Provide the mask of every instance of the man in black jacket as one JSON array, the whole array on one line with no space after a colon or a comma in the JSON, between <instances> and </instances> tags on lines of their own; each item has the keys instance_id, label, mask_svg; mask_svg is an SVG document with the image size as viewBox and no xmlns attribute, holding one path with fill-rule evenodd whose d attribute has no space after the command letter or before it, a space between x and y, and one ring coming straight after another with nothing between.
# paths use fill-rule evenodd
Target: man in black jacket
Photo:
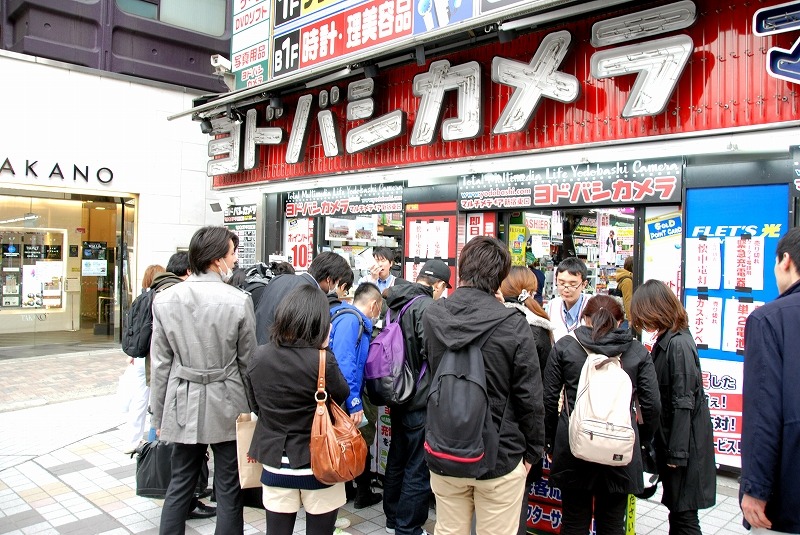
<instances>
[{"instance_id":1,"label":"man in black jacket","mask_svg":"<svg viewBox=\"0 0 800 535\"><path fill-rule=\"evenodd\" d=\"M384 508L387 532L403 535L418 535L424 531L422 527L427 519L430 490L429 472L424 459L426 404L431 374L423 368L424 359L422 317L426 308L444 292L445 287L450 288L451 270L442 260L430 260L423 265L415 283L396 285L387 290L386 299L392 318L397 318L401 310L411 299L420 296L404 313L400 323L405 345L405 357L418 380L416 392L410 400L402 405L391 407L392 436L384 478Z\"/></svg>"},{"instance_id":2,"label":"man in black jacket","mask_svg":"<svg viewBox=\"0 0 800 535\"><path fill-rule=\"evenodd\" d=\"M437 502L437 523L448 527L448 533L469 534L473 509L477 515L477 533L517 533L526 475L532 464L540 462L544 449L544 413L539 362L530 328L521 312L505 308L494 296L510 269L510 254L506 245L494 238L479 236L469 241L462 251L459 260L459 287L446 299L431 304L424 313L425 350L431 366L431 372L434 376L447 348L457 351L485 338L482 348L487 392L493 421L498 427L499 440L496 464L479 478L456 477L431 473L431 486Z\"/></svg>"},{"instance_id":3,"label":"man in black jacket","mask_svg":"<svg viewBox=\"0 0 800 535\"><path fill-rule=\"evenodd\" d=\"M335 289L348 272L352 274L352 270L348 262L338 254L331 252L323 252L315 257L310 265L307 273L297 274L284 274L274 277L264 289L255 309L256 329L256 336L258 345L266 344L270 337L270 329L274 321L275 310L283 298L295 287L303 285L311 285L320 288L326 295Z\"/></svg>"}]
</instances>

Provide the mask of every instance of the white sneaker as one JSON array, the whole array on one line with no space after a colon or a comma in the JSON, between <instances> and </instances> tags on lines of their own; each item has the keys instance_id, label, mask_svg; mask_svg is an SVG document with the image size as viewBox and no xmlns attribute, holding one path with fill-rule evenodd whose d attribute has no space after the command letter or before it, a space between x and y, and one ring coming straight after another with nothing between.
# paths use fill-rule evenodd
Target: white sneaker
<instances>
[{"instance_id":1,"label":"white sneaker","mask_svg":"<svg viewBox=\"0 0 800 535\"><path fill-rule=\"evenodd\" d=\"M389 535L394 535L395 531L395 529L394 528L386 527L385 528L386 533L391 534Z\"/></svg>"},{"instance_id":2,"label":"white sneaker","mask_svg":"<svg viewBox=\"0 0 800 535\"><path fill-rule=\"evenodd\" d=\"M342 530L343 529L337 528L334 531L334 535L351 535L350 533Z\"/></svg>"},{"instance_id":3,"label":"white sneaker","mask_svg":"<svg viewBox=\"0 0 800 535\"><path fill-rule=\"evenodd\" d=\"M344 518L337 518L336 522L335 523L335 528L338 529L345 529L351 526L351 522L350 519L346 518L342 517Z\"/></svg>"}]
</instances>

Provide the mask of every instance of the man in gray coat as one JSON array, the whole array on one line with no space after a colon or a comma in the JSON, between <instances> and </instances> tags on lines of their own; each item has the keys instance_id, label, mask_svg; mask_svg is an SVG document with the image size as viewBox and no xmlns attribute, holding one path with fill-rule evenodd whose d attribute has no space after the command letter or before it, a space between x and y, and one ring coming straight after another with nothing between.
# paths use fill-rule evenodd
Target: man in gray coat
<instances>
[{"instance_id":1,"label":"man in gray coat","mask_svg":"<svg viewBox=\"0 0 800 535\"><path fill-rule=\"evenodd\" d=\"M238 237L223 227L203 227L194 234L189 245L190 276L183 282L158 294L153 304L153 330L150 355L152 360L151 395L152 423L162 440L173 442L172 473L161 515L160 535L184 534L185 520L208 444L214 453L214 485L217 502L216 534L241 534L243 530L243 504L239 485L234 423L238 414L250 411L245 383L247 363L256 346L254 311L248 294L227 284L237 259Z\"/></svg>"}]
</instances>

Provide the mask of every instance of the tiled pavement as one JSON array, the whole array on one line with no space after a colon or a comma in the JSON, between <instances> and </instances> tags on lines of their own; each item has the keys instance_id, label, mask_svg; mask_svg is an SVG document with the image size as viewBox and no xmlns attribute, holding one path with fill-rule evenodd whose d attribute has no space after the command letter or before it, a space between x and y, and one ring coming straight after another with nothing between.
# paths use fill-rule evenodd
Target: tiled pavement
<instances>
[{"instance_id":1,"label":"tiled pavement","mask_svg":"<svg viewBox=\"0 0 800 535\"><path fill-rule=\"evenodd\" d=\"M123 421L113 394L118 376L124 369L124 356L117 351L58 357L38 357L30 359L13 359L0 362L0 382L5 390L0 405L0 534L100 534L157 533L162 501L135 496L135 460L121 453L124 448L122 434L118 427ZM743 534L734 480L720 477L718 481L717 506L700 512L703 534ZM668 534L667 510L658 503L659 494L650 499L637 502L636 534ZM339 514L350 518L352 526L345 531L354 535L382 534L385 521L380 505L356 511L349 502ZM245 508L245 533L265 533L264 510ZM187 534L213 534L215 519L187 521ZM48 375L61 377L62 385L46 395L36 391ZM305 533L302 512L296 524L296 533ZM434 513L425 528L435 533ZM108 377L103 385L97 386L98 374Z\"/></svg>"}]
</instances>

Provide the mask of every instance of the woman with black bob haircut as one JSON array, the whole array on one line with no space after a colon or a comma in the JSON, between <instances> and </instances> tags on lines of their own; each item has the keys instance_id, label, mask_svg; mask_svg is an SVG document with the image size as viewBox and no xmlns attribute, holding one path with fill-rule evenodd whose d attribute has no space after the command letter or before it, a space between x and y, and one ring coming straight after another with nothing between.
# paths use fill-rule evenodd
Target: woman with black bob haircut
<instances>
[{"instance_id":1,"label":"woman with black bob haircut","mask_svg":"<svg viewBox=\"0 0 800 535\"><path fill-rule=\"evenodd\" d=\"M561 535L584 535L590 530L593 513L597 535L621 535L625 533L624 517L629 494L641 493L644 488L640 440L649 440L658 422L660 403L654 366L648 351L628 330L620 327L624 319L623 309L614 298L598 294L589 300L581 315L582 323L573 333L558 340L554 346L547 363L544 376L545 431L549 457L551 461L550 478L552 485L561 489L563 513ZM630 378L633 389L631 400L631 422L637 422L633 411L634 396L638 396L643 424L634 427L636 438L632 461L626 466L609 466L581 460L572 455L569 443L569 418L566 410L559 411L559 401L563 387L570 414L573 410L582 368L587 358L587 350L611 357L619 355L622 367Z\"/></svg>"},{"instance_id":2,"label":"woman with black bob haircut","mask_svg":"<svg viewBox=\"0 0 800 535\"><path fill-rule=\"evenodd\" d=\"M662 281L648 280L634 292L631 302L631 324L636 331L645 330L658 333L652 351L660 392L662 407L660 426L656 433L654 443L660 479L663 483L662 503L669 509L669 535L701 534L697 510L713 506L716 498L716 472L711 419L702 382L700 362L695 342L688 328L687 314L677 296Z\"/></svg>"},{"instance_id":3,"label":"woman with black bob haircut","mask_svg":"<svg viewBox=\"0 0 800 535\"><path fill-rule=\"evenodd\" d=\"M310 464L310 433L316 405L315 399L320 349L327 348L330 329L329 305L325 295L317 286L303 285L291 290L278 305L269 343L258 347L248 366L251 389L251 403L259 417L248 455L262 464L263 502L266 510L267 532L274 535L292 535L297 512L302 505L306 511L306 532L310 535L328 535L333 534L338 508L346 503L344 483L327 486L314 478ZM349 394L349 388L332 353L326 350L325 382L329 400L344 401Z\"/></svg>"}]
</instances>

